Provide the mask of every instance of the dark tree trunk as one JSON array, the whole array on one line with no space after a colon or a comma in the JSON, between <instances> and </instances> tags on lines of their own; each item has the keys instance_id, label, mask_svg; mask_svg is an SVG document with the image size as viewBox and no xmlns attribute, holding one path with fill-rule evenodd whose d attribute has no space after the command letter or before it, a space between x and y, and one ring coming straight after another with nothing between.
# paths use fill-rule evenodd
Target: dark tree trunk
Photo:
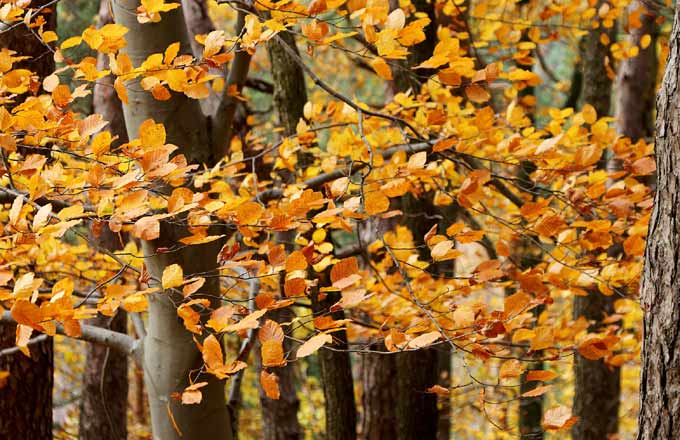
<instances>
[{"instance_id":1,"label":"dark tree trunk","mask_svg":"<svg viewBox=\"0 0 680 440\"><path fill-rule=\"evenodd\" d=\"M634 1L629 6L630 13L639 9L643 10L640 17L641 27L630 31L630 44L640 47L643 35L651 35L651 41L646 48L640 48L640 53L636 57L623 59L618 72L617 103L617 111L618 131L635 142L642 138L650 138L653 134L654 126L653 115L658 64L656 49L656 41L658 32L656 22L656 15L647 9L642 2Z\"/></svg>"},{"instance_id":2,"label":"dark tree trunk","mask_svg":"<svg viewBox=\"0 0 680 440\"><path fill-rule=\"evenodd\" d=\"M303 108L307 100L304 73L299 65L293 61L287 53L284 44L298 52L294 36L289 32L278 33L279 39L272 39L267 44L274 90L273 97L273 105L282 128L285 136L295 135L298 122L303 115ZM300 401L297 395L297 363L291 363L284 367L272 369L279 379L280 398L276 400L268 398L260 386L260 400L262 411L263 438L267 440L293 440L302 438L303 432L298 419ZM274 310L269 314L269 318L279 323L294 320L295 312L289 308ZM291 233L279 233L276 238L284 243L289 252L294 249L289 243L295 241ZM256 163L258 176L269 178L270 167ZM289 352L293 349L292 340L286 338L284 342L284 351ZM280 284L282 296L284 281L283 277ZM286 334L290 334L290 327L285 327ZM263 369L258 358L258 370Z\"/></svg>"},{"instance_id":3,"label":"dark tree trunk","mask_svg":"<svg viewBox=\"0 0 680 440\"><path fill-rule=\"evenodd\" d=\"M604 440L618 431L618 413L620 393L620 368L614 368L607 365L601 360L588 360L576 352L574 356L574 377L575 387L574 392L573 413L580 418L571 430L573 438L581 440ZM591 104L599 117L608 116L610 111L612 80L607 72L606 61L613 62L607 46L600 42L601 32L607 32L613 42L614 26L612 29L589 33L584 39L582 49L583 86L582 93L583 104ZM574 296L573 312L574 320L581 316L589 320L599 322L606 314L612 313L615 296L606 296L595 288L589 289L588 296ZM606 154L597 166L603 170L606 166Z\"/></svg>"},{"instance_id":4,"label":"dark tree trunk","mask_svg":"<svg viewBox=\"0 0 680 440\"><path fill-rule=\"evenodd\" d=\"M39 440L52 438L52 398L53 376L53 340L49 338L41 342L30 345L31 358L19 353L0 357L0 370L9 371L10 375L6 385L0 389L0 438L17 438ZM54 71L55 65L50 52L37 37L25 26L18 26L13 29L0 34L0 47L16 51L17 55L31 57L13 66L28 69L42 79ZM0 350L14 346L16 325L0 324ZM56 2L51 8L46 8L41 15L45 18L44 30L56 30ZM31 8L38 8L47 4L49 0L38 0L31 3ZM22 101L21 96L16 103Z\"/></svg>"},{"instance_id":5,"label":"dark tree trunk","mask_svg":"<svg viewBox=\"0 0 680 440\"><path fill-rule=\"evenodd\" d=\"M641 288L641 303L644 314L644 336L642 353L639 425L638 440L663 440L676 438L680 429L680 322L680 262L677 257L680 250L680 233L677 220L680 215L680 177L677 172L677 167L680 162L680 109L677 104L680 99L680 2L676 7L665 74L657 99L656 148L657 172L657 182L654 206L649 226Z\"/></svg>"},{"instance_id":6,"label":"dark tree trunk","mask_svg":"<svg viewBox=\"0 0 680 440\"><path fill-rule=\"evenodd\" d=\"M437 440L438 422L437 395L433 393L427 393L426 390L438 382L437 351L433 348L427 348L416 351L401 353L396 356L397 372L397 386L399 393L396 403L397 429L397 440L410 440L414 439L423 440Z\"/></svg>"},{"instance_id":7,"label":"dark tree trunk","mask_svg":"<svg viewBox=\"0 0 680 440\"><path fill-rule=\"evenodd\" d=\"M350 356L347 350L347 336L345 330L332 333L334 342L332 346L333 350L322 348L317 352L320 368L325 400L326 430L326 440L353 440L357 438L357 417L353 385L353 381ZM312 305L315 316L328 314L330 307L340 299L340 295L336 292L328 293L323 300L318 300L318 290L312 294ZM328 285L327 274L318 274L320 286ZM344 318L344 312L340 311L332 312L331 316L336 320Z\"/></svg>"},{"instance_id":8,"label":"dark tree trunk","mask_svg":"<svg viewBox=\"0 0 680 440\"><path fill-rule=\"evenodd\" d=\"M79 439L84 440L115 440L127 437L128 367L127 356L97 344L88 344L79 419ZM114 142L118 145L128 141L123 113L122 104L115 93L111 76L100 79L94 87L93 98L93 113L102 115L109 122L108 131L119 138ZM121 308L113 317L99 316L90 320L90 324L105 327L120 333L127 333L127 315ZM92 238L106 249L113 251L123 248L122 238L105 226L96 234L92 233ZM104 0L100 3L98 27L113 23L108 1ZM100 53L97 60L99 70L108 69L108 57Z\"/></svg>"},{"instance_id":9,"label":"dark tree trunk","mask_svg":"<svg viewBox=\"0 0 680 440\"><path fill-rule=\"evenodd\" d=\"M127 438L128 361L126 356L101 345L88 344L87 353L87 359L83 379L83 386L79 426L79 439L84 440L117 440ZM122 333L126 333L127 327L126 313L121 309L112 317L100 316L89 321L89 323Z\"/></svg>"},{"instance_id":10,"label":"dark tree trunk","mask_svg":"<svg viewBox=\"0 0 680 440\"><path fill-rule=\"evenodd\" d=\"M363 409L361 423L361 439L366 440L372 440L393 439L397 437L397 419L395 407L398 398L394 381L397 371L395 354L370 354L361 356L362 405ZM384 343L376 343L371 346L371 350L386 351Z\"/></svg>"}]
</instances>

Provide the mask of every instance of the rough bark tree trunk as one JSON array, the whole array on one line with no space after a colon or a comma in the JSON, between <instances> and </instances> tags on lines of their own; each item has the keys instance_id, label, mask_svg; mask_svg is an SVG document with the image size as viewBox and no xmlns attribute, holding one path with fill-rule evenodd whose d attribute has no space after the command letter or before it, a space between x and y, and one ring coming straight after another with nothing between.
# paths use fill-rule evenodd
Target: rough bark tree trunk
<instances>
[{"instance_id":1,"label":"rough bark tree trunk","mask_svg":"<svg viewBox=\"0 0 680 440\"><path fill-rule=\"evenodd\" d=\"M397 435L397 440L408 440L417 439L422 440L437 439L438 426L437 395L433 393L427 393L426 390L436 384L438 379L437 358L437 350L430 348L416 351L401 353L396 356L397 374L397 386L399 393L396 403Z\"/></svg>"},{"instance_id":2,"label":"rough bark tree trunk","mask_svg":"<svg viewBox=\"0 0 680 440\"><path fill-rule=\"evenodd\" d=\"M83 376L83 388L79 418L79 438L83 440L115 440L127 437L128 360L126 355L97 344L88 344L87 349L86 367ZM102 115L109 123L108 130L119 138L114 142L118 145L127 142L128 138L124 120L122 104L116 95L111 77L107 76L100 79L95 85L93 93L93 113ZM127 314L120 308L114 317L97 316L88 323L122 333L127 333ZM92 237L104 248L113 251L120 249L122 245L119 236L104 226L97 237ZM108 1L104 0L100 5L98 21L98 27L113 23ZM98 69L104 70L109 68L108 57L100 53L97 60Z\"/></svg>"},{"instance_id":3,"label":"rough bark tree trunk","mask_svg":"<svg viewBox=\"0 0 680 440\"><path fill-rule=\"evenodd\" d=\"M295 134L297 123L303 115L303 108L307 100L304 73L297 63L291 60L281 45L286 44L296 52L297 48L294 35L288 32L282 32L279 39L270 40L267 45L274 89L273 104L284 135L290 136ZM259 391L262 416L263 438L267 440L294 440L302 438L303 430L299 423L297 414L300 406L300 402L297 393L296 364L292 363L284 367L272 369L279 378L280 397L277 401L267 397L261 386ZM273 311L268 315L269 319L279 322L292 321L295 317L294 311L288 308ZM276 236L280 241L291 242L293 237L291 233L281 233ZM288 352L293 349L292 340L287 338L284 342L284 351ZM263 369L258 358L258 371ZM280 288L283 295L283 281ZM289 333L288 326L285 331ZM291 246L287 245L289 251Z\"/></svg>"},{"instance_id":4,"label":"rough bark tree trunk","mask_svg":"<svg viewBox=\"0 0 680 440\"><path fill-rule=\"evenodd\" d=\"M635 142L642 138L649 138L653 135L654 129L653 115L658 62L656 48L656 42L658 33L655 14L647 9L642 2L635 0L627 7L630 13L641 10L640 18L641 26L630 31L630 43L641 48L636 57L623 59L618 69L617 100L617 115L618 131ZM652 38L649 44L645 49L640 47L643 35L648 35Z\"/></svg>"},{"instance_id":5,"label":"rough bark tree trunk","mask_svg":"<svg viewBox=\"0 0 680 440\"><path fill-rule=\"evenodd\" d=\"M152 427L154 439L229 439L233 438L232 425L226 403L225 382L214 377L191 377L209 382L202 390L203 398L201 404L185 406L171 398L171 393L182 391L189 383L189 371L200 371L203 361L190 332L186 330L177 315L176 306L183 298L170 290L149 296L149 315L143 360L145 380L151 411ZM129 137L137 137L141 123L149 118L165 125L168 141L180 147L178 152L184 154L189 163L212 164L215 160L205 118L202 114L199 102L174 93L170 100L162 102L155 99L135 82L128 87L129 104L124 106L125 120ZM163 52L170 43L180 41L182 53L191 53L186 25L181 8L165 13L159 23L139 24L133 11L139 6L139 0L120 0L112 4L115 20L129 29L127 37L128 44L124 51L128 53L134 65L138 65L150 54ZM172 247L181 238L190 234L185 228L162 222L159 239L142 243L145 255L156 255L145 260L150 274L155 279L161 279L164 268L171 264L182 265L185 276L214 271L217 266L216 257L221 245L219 241L185 248L177 252L160 254L155 251L160 247ZM200 292L215 298L220 296L219 278L209 277ZM230 124L232 120L224 120L224 124Z\"/></svg>"},{"instance_id":6,"label":"rough bark tree trunk","mask_svg":"<svg viewBox=\"0 0 680 440\"><path fill-rule=\"evenodd\" d=\"M574 390L573 413L580 418L571 430L573 438L585 440L600 440L618 432L618 413L620 393L620 368L612 368L600 360L589 360L575 352L574 357ZM614 26L609 30L594 30L584 37L582 56L583 82L582 97L583 103L593 105L599 117L607 116L610 111L612 81L607 72L606 61L613 62L608 48L599 41L601 33L606 32L613 41ZM575 296L573 302L573 314L575 320L582 315L586 320L599 322L607 314L612 313L615 296L605 296L594 287L584 296ZM606 153L598 165L602 170L606 167Z\"/></svg>"},{"instance_id":7,"label":"rough bark tree trunk","mask_svg":"<svg viewBox=\"0 0 680 440\"><path fill-rule=\"evenodd\" d=\"M22 438L40 440L52 438L52 399L53 377L53 342L51 337L43 341L30 346L31 358L27 357L20 353L0 357L0 370L9 371L10 375L5 386L0 389L0 438ZM0 47L16 51L17 55L31 57L14 65L28 69L42 79L54 71L55 66L53 58L48 50L38 38L26 26L18 26L13 29L0 33ZM0 350L15 346L16 325L0 324ZM44 30L56 30L56 4L42 11L45 21ZM31 8L38 8L46 5L49 0L38 0L31 3Z\"/></svg>"},{"instance_id":8,"label":"rough bark tree trunk","mask_svg":"<svg viewBox=\"0 0 680 440\"><path fill-rule=\"evenodd\" d=\"M639 425L638 440L663 440L676 438L680 424L680 328L680 262L677 256L680 251L680 233L677 220L680 213L680 176L677 172L677 167L680 162L680 109L677 104L680 99L680 2L676 6L673 28L669 40L669 53L663 81L657 99L657 115L655 144L657 165L657 182L654 206L650 221L641 286L641 305L644 312L644 336L642 352Z\"/></svg>"},{"instance_id":9,"label":"rough bark tree trunk","mask_svg":"<svg viewBox=\"0 0 680 440\"><path fill-rule=\"evenodd\" d=\"M361 421L361 439L367 440L397 439L397 417L395 411L395 405L398 398L394 381L397 372L396 357L392 354L370 354L361 356L362 405L363 409ZM371 350L387 351L383 343L376 343L371 346Z\"/></svg>"},{"instance_id":10,"label":"rough bark tree trunk","mask_svg":"<svg viewBox=\"0 0 680 440\"><path fill-rule=\"evenodd\" d=\"M355 440L357 436L357 418L350 356L347 350L347 335L344 330L332 333L334 342L332 347L336 350L321 349L317 352L318 356L325 399L326 435L326 440ZM336 292L329 292L323 300L319 300L317 288L312 295L312 308L315 316L325 315L329 313L330 307L340 299L340 295ZM319 286L330 285L329 281L325 279L328 275L327 273L319 274ZM344 314L341 310L329 314L336 320L344 318Z\"/></svg>"},{"instance_id":11,"label":"rough bark tree trunk","mask_svg":"<svg viewBox=\"0 0 680 440\"><path fill-rule=\"evenodd\" d=\"M84 440L117 440L127 438L128 359L125 355L98 344L88 344L86 365L83 377L83 386L79 420L79 439ZM127 315L121 308L113 317L100 316L92 319L87 323L122 333L126 333L127 327Z\"/></svg>"}]
</instances>

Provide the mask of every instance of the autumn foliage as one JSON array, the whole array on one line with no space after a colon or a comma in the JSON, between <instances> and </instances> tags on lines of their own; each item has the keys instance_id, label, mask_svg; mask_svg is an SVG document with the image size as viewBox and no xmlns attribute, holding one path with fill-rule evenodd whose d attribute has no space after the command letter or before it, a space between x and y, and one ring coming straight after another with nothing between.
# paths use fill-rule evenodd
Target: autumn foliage
<instances>
[{"instance_id":1,"label":"autumn foliage","mask_svg":"<svg viewBox=\"0 0 680 440\"><path fill-rule=\"evenodd\" d=\"M397 358L407 352L446 352L448 367L438 371L437 382L413 391L436 400L454 438L508 438L520 435L520 403L539 396L540 432L564 436L580 419L572 410L572 359L576 356L625 373L621 439L635 432L636 390L642 332L638 293L652 200L654 165L652 138L632 139L619 133L614 114L599 114L593 102L562 106L573 81L543 58L560 59L563 45L571 49L573 63L600 62L612 81L619 65L653 44L653 50L665 55L668 24L657 18L659 36L628 39L648 11L623 2L481 1L434 1L430 10L417 1L351 0L208 2L215 30L190 36L201 49L197 54L182 36L163 34L163 22L183 23L181 3L143 0L125 14L114 8L114 22L69 36L46 26L43 14L69 3L3 2L0 12L6 32L26 28L58 66L48 76L38 76L19 46L0 49L0 224L0 308L4 325L16 324L15 347L0 347L0 356L30 356L41 333L102 344L132 356L147 375L156 350L138 329L125 334L94 327L87 319L126 312L142 325L155 319L178 323L182 350L195 353L196 367L177 367L175 390L151 397L153 429L157 429L152 400L161 399L159 414L171 421L176 433L191 438L190 418L176 408L206 405L211 385L238 394L241 436L260 439L259 427L242 416L258 412L257 388L266 399L281 400L291 393L303 400L302 430L311 438L326 426L309 415L330 370L318 373L321 353L342 354L352 361L355 394L365 393L361 366L373 356ZM281 44L291 66L304 74L308 93L293 131L282 126L281 84L271 83L267 46ZM88 109L94 85L108 79L124 109L129 141L122 142L103 116ZM610 296L614 308L591 318L571 314L574 297ZM609 55L594 61L579 51L579 41L594 32ZM279 383L283 369L297 370L297 391ZM170 303L175 317L154 318L153 303ZM0 369L0 388L9 380L22 381L22 372ZM166 39L163 50L141 56L137 48ZM213 113L195 111L211 101L218 102ZM233 79L238 66L245 66L245 77ZM103 237L113 237L116 247L106 246ZM297 49L282 41L291 34Z\"/></svg>"}]
</instances>

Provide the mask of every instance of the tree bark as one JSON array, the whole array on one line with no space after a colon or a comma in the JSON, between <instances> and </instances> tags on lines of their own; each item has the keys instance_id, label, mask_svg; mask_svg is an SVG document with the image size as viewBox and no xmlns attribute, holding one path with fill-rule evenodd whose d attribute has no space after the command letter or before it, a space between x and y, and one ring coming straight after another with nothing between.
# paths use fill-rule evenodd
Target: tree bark
<instances>
[{"instance_id":1,"label":"tree bark","mask_svg":"<svg viewBox=\"0 0 680 440\"><path fill-rule=\"evenodd\" d=\"M427 393L426 390L438 382L437 351L433 348L427 348L416 351L401 353L396 356L397 376L397 386L399 393L396 403L397 435L397 440L410 440L414 439L427 440L437 438L438 424L437 395L433 393Z\"/></svg>"},{"instance_id":2,"label":"tree bark","mask_svg":"<svg viewBox=\"0 0 680 440\"><path fill-rule=\"evenodd\" d=\"M653 115L658 64L656 49L656 42L658 33L655 14L647 9L642 2L636 0L629 5L628 9L631 13L637 10L641 10L640 20L641 26L630 31L630 44L640 47L637 57L623 59L619 68L617 94L617 120L619 133L630 138L634 142L644 138L649 138L653 135L654 129ZM640 48L642 38L646 34L652 38L647 48Z\"/></svg>"},{"instance_id":3,"label":"tree bark","mask_svg":"<svg viewBox=\"0 0 680 440\"><path fill-rule=\"evenodd\" d=\"M357 436L357 418L350 356L347 350L347 335L344 330L332 333L334 342L332 346L334 350L323 348L318 351L318 355L325 400L326 440L355 440ZM315 316L328 314L330 307L340 299L340 295L336 292L329 292L323 300L319 300L317 288L312 295L312 306ZM329 285L329 281L325 279L327 274L317 274L320 278L319 285L323 286ZM344 318L344 314L341 310L330 314L336 320Z\"/></svg>"},{"instance_id":4,"label":"tree bark","mask_svg":"<svg viewBox=\"0 0 680 440\"><path fill-rule=\"evenodd\" d=\"M83 379L83 386L79 422L79 438L83 440L116 440L127 438L127 428L128 360L126 355L115 351L105 346L89 343L87 349L87 359ZM89 324L126 334L127 326L127 315L121 308L113 317L100 316L90 320Z\"/></svg>"},{"instance_id":5,"label":"tree bark","mask_svg":"<svg viewBox=\"0 0 680 440\"><path fill-rule=\"evenodd\" d=\"M52 438L52 399L53 377L53 341L51 337L30 346L31 358L19 353L0 357L0 370L9 371L10 375L5 386L0 389L0 438L22 438L39 440ZM0 35L0 47L16 51L17 55L31 57L14 65L20 67L30 70L41 79L52 73L55 67L54 61L48 49L26 26L18 26L11 30L4 30ZM0 350L15 346L16 325L0 323ZM45 20L44 31L56 30L56 4L42 11ZM49 0L38 0L31 3L31 8L39 8L47 4ZM15 104L22 102L24 98L20 96L15 100Z\"/></svg>"},{"instance_id":6,"label":"tree bark","mask_svg":"<svg viewBox=\"0 0 680 440\"><path fill-rule=\"evenodd\" d=\"M678 106L680 94L680 4L677 3L672 31L669 41L669 53L663 81L657 99L656 139L657 181L655 201L650 221L641 286L641 303L644 314L644 336L642 352L639 425L638 440L674 439L680 427L680 339L680 286L678 251L680 253L680 234L677 223L680 206L680 177L676 171L680 158L680 110Z\"/></svg>"},{"instance_id":7,"label":"tree bark","mask_svg":"<svg viewBox=\"0 0 680 440\"><path fill-rule=\"evenodd\" d=\"M588 360L575 351L574 358L574 390L573 413L580 418L571 430L573 438L588 440L607 439L608 435L616 434L618 429L618 413L620 393L620 368L612 368L600 360ZM600 35L605 31L613 41L615 26L608 30L600 29L592 31L584 37L582 56L583 80L582 99L584 104L592 104L599 118L610 114L612 80L609 76L606 66L606 61L613 62L607 47L600 42ZM581 316L599 323L606 314L612 313L615 296L605 296L594 288L589 290L587 296L575 296L573 302L573 312L574 320ZM598 168L606 169L606 153L598 164Z\"/></svg>"},{"instance_id":8,"label":"tree bark","mask_svg":"<svg viewBox=\"0 0 680 440\"><path fill-rule=\"evenodd\" d=\"M79 438L83 440L115 440L127 437L128 360L126 355L97 344L90 343L87 347L86 364L83 376L83 387L79 418ZM113 136L117 136L116 145L127 142L128 138L124 120L122 104L116 95L111 76L105 76L95 83L93 94L93 113L102 115L109 123L108 129ZM127 314L120 308L115 316L109 317L99 316L90 320L88 323L122 333L127 333ZM99 232L99 236L93 237L104 249L115 251L122 247L121 238L104 226ZM98 27L113 23L108 1L104 0L100 3ZM109 68L108 57L104 54L99 53L97 60L98 69L104 70Z\"/></svg>"},{"instance_id":9,"label":"tree bark","mask_svg":"<svg viewBox=\"0 0 680 440\"><path fill-rule=\"evenodd\" d=\"M233 437L232 424L226 404L225 382L212 376L192 375L193 381L207 381L208 385L202 388L202 403L194 405L183 405L171 397L172 393L182 391L189 383L189 373L199 371L203 364L201 353L197 349L191 333L186 330L177 315L176 305L184 299L172 290L149 296L149 314L143 361L154 439L229 439ZM189 163L211 164L220 158L213 156L206 120L201 111L199 102L183 95L173 94L170 100L162 102L156 100L135 82L127 85L129 104L123 107L129 138L137 137L140 124L149 117L165 125L168 142L179 146L178 152L185 155ZM191 53L186 25L181 8L165 13L159 23L139 24L133 12L139 4L139 0L120 0L112 4L115 20L129 29L125 51L136 66L150 54L163 52L170 43L180 41L181 53ZM186 228L163 222L158 240L143 243L144 255L155 255L145 260L150 274L155 279L161 279L164 268L172 264L180 264L186 276L214 271L217 266L216 257L221 246L219 241L185 248L177 252L160 254L155 251L160 247L171 247L181 238L189 234ZM200 293L215 299L220 297L219 277L208 277ZM224 119L221 123L231 125L231 119Z\"/></svg>"},{"instance_id":10,"label":"tree bark","mask_svg":"<svg viewBox=\"0 0 680 440\"><path fill-rule=\"evenodd\" d=\"M363 409L361 421L361 439L368 440L397 439L397 418L395 407L398 398L394 384L394 380L397 374L396 356L392 354L371 354L361 356L362 405ZM387 351L383 343L376 343L371 346L371 350Z\"/></svg>"},{"instance_id":11,"label":"tree bark","mask_svg":"<svg viewBox=\"0 0 680 440\"><path fill-rule=\"evenodd\" d=\"M291 60L282 45L286 44L296 52L298 52L294 36L291 32L282 32L279 39L272 39L267 44L274 89L273 98L273 105L285 136L295 135L298 121L302 118L307 96L304 73L298 64ZM300 402L297 394L296 363L291 363L284 367L273 369L279 380L280 398L276 400L268 398L260 386L259 392L262 415L263 438L267 440L294 440L302 438L303 431L298 420L298 413ZM285 308L273 311L269 314L269 318L279 323L293 320L295 316L293 309ZM277 239L285 243L288 251L292 251L292 246L288 244L293 241L293 233L277 233ZM286 338L284 342L284 352L289 352L293 349L292 340ZM283 277L280 283L282 296L284 281ZM258 371L262 370L261 362L258 358ZM290 336L290 327L286 327L286 334Z\"/></svg>"}]
</instances>

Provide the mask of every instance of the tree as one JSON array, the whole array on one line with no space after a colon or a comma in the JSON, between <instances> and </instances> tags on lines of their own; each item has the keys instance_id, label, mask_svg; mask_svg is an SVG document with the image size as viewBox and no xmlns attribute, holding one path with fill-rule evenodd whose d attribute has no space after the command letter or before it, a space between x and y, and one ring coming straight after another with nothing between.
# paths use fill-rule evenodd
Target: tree
<instances>
[{"instance_id":1,"label":"tree","mask_svg":"<svg viewBox=\"0 0 680 440\"><path fill-rule=\"evenodd\" d=\"M633 293L639 281L651 200L645 180L655 170L650 145L617 135L607 111L616 61L634 57L637 47L615 40L609 31L624 14L625 4L571 4L559 9L546 4L415 3L411 6L383 1L334 3L322 1L208 4L200 1L124 0L111 5L115 23L86 29L69 39L47 30L38 12L26 4L7 3L0 10L5 21L30 30L51 48L58 65L40 81L11 51L0 51L0 145L4 156L0 190L0 301L3 323L15 325L14 346L1 350L0 356L34 352L37 345L56 334L98 344L86 369L81 431L91 432L113 414L91 405L108 373L112 352L143 366L154 438L231 438L241 435L296 439L308 431L334 440L363 437L428 438L467 437L472 428L488 437L510 434L528 437L570 430L583 437L615 433L616 413L593 418L590 403L602 414L617 400L605 386L621 365L635 363L640 335ZM543 88L537 102L525 94L541 83L540 70L529 69L534 54L544 66L565 54L556 41L583 41L584 104L578 110L551 107L564 99L564 84ZM116 137L115 110L84 110L81 101L108 81L122 107L126 136ZM563 365L575 356L575 408L559 405L529 412L508 411L520 402L551 402L570 384ZM117 317L124 312L133 318L134 334L88 323L94 316ZM16 387L20 376L1 370L0 387ZM355 394L363 397L361 428L357 428ZM305 409L324 404L325 421ZM593 31L583 34L583 17L594 18ZM604 167L610 159L621 167Z\"/></svg>"},{"instance_id":2,"label":"tree","mask_svg":"<svg viewBox=\"0 0 680 440\"><path fill-rule=\"evenodd\" d=\"M14 346L16 326L8 323L0 323L0 371L7 371L10 375L5 386L0 391L0 411L3 415L0 422L0 436L9 438L18 435L38 440L52 438L53 343L51 338L43 338L33 345L30 358L19 352L2 354L4 350ZM19 51L19 56L27 57L20 65L34 73L38 81L54 71L54 61L49 55L49 48L45 47L41 39L29 29L22 26L12 25L0 33L0 46L5 53L10 50ZM56 4L45 0L34 2L44 22L43 30L53 32L56 28ZM7 170L7 160L3 152L3 168ZM20 104L22 99L18 98L14 104Z\"/></svg>"},{"instance_id":3,"label":"tree","mask_svg":"<svg viewBox=\"0 0 680 440\"><path fill-rule=\"evenodd\" d=\"M678 372L678 359L671 354L676 351L677 317L680 306L677 299L677 278L674 274L675 260L671 257L678 248L678 235L674 225L677 206L675 186L679 183L672 170L678 151L676 122L678 118L676 105L672 104L677 100L677 55L680 48L680 10L676 6L673 27L669 41L670 47L665 71L657 99L657 112L655 142L655 150L658 169L655 202L650 221L640 293L642 307L644 311L644 339L642 353L640 393L641 405L638 423L638 439L673 438L676 424L676 414L671 410L677 406L680 397L677 392Z\"/></svg>"}]
</instances>

